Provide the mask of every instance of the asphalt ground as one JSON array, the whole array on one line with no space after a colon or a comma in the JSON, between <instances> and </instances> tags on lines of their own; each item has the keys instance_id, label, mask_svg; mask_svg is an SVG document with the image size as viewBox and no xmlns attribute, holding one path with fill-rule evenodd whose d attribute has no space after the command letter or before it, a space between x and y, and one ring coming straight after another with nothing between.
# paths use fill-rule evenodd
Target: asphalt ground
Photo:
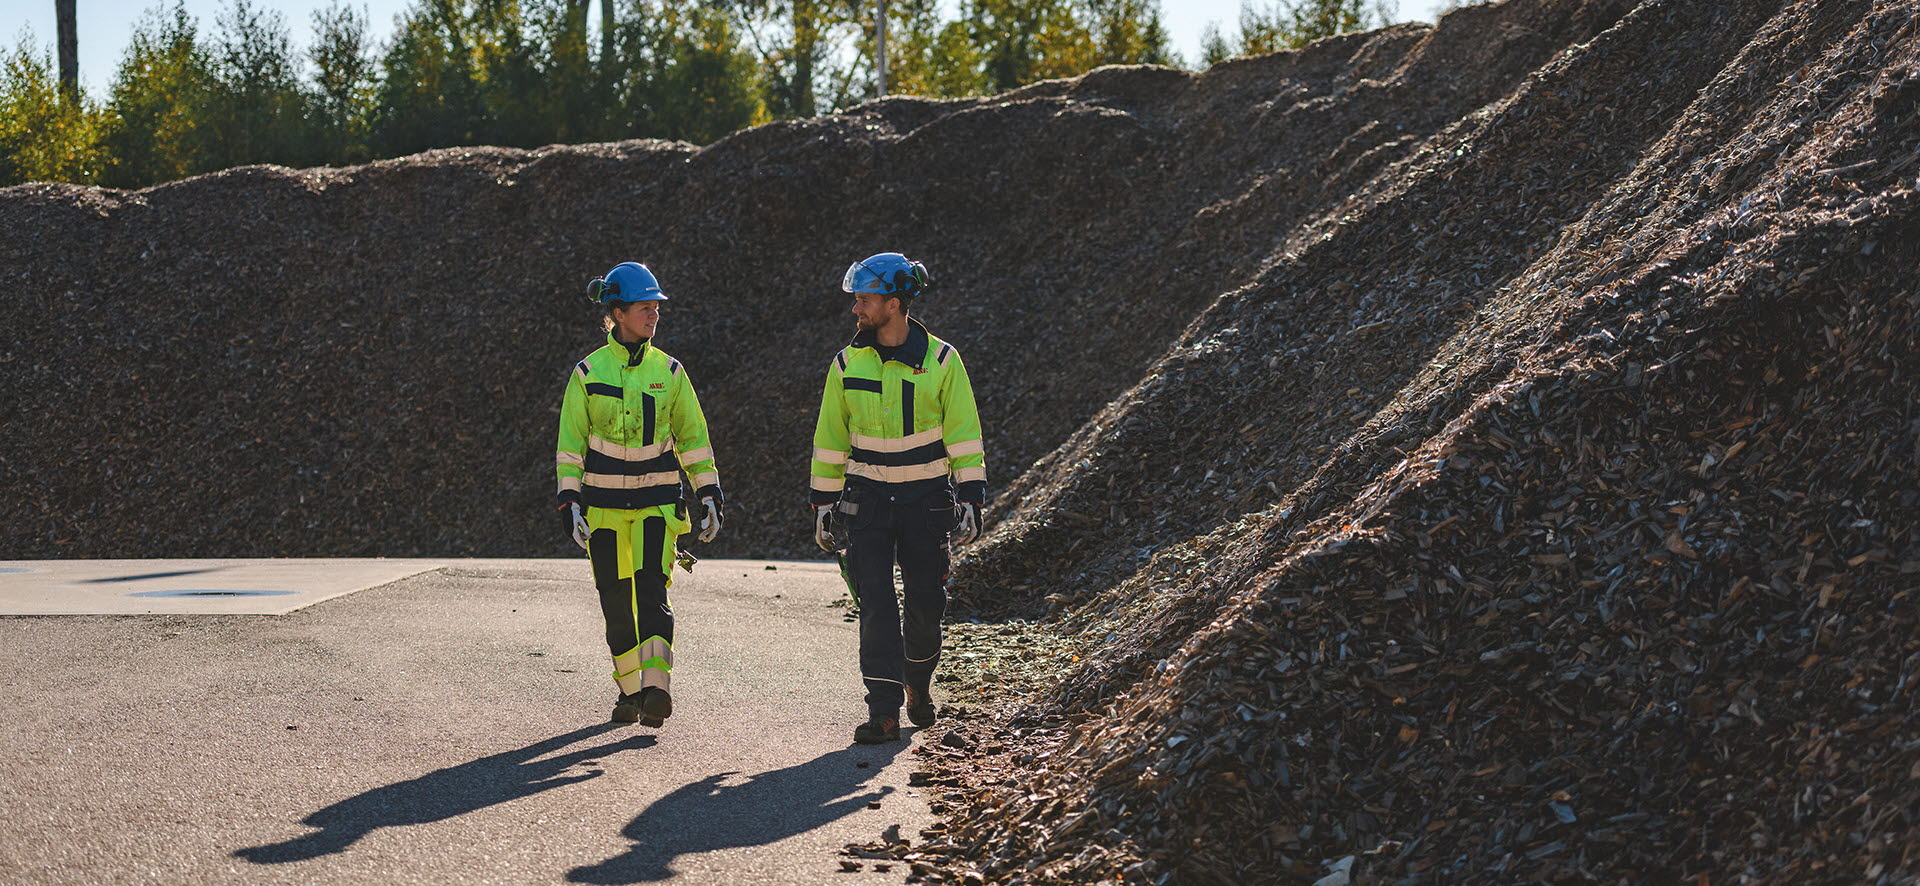
<instances>
[{"instance_id":1,"label":"asphalt ground","mask_svg":"<svg viewBox=\"0 0 1920 886\"><path fill-rule=\"evenodd\" d=\"M676 578L675 713L660 730L606 722L614 693L595 595L584 560L487 560L446 566L278 615L129 615L7 616L0 625L0 884L225 883L901 883L906 866L843 874L837 853L846 843L878 841L891 825L910 841L932 822L925 788L909 787L914 729L889 746L854 746L850 731L863 715L854 626L843 620L841 579L829 563L706 561Z\"/></svg>"}]
</instances>

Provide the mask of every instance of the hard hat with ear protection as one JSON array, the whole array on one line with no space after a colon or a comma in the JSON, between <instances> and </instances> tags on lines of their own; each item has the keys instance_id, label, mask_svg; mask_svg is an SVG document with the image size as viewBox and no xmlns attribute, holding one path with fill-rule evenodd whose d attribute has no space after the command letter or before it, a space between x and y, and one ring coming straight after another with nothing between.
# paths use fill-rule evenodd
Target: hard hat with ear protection
<instances>
[{"instance_id":1,"label":"hard hat with ear protection","mask_svg":"<svg viewBox=\"0 0 1920 886\"><path fill-rule=\"evenodd\" d=\"M868 293L903 297L924 295L933 282L924 264L909 259L900 253L886 252L852 263L842 280L843 291L850 293Z\"/></svg>"},{"instance_id":2,"label":"hard hat with ear protection","mask_svg":"<svg viewBox=\"0 0 1920 886\"><path fill-rule=\"evenodd\" d=\"M643 264L629 261L620 263L603 276L589 282L588 295L593 302L607 304L668 300L653 273Z\"/></svg>"}]
</instances>

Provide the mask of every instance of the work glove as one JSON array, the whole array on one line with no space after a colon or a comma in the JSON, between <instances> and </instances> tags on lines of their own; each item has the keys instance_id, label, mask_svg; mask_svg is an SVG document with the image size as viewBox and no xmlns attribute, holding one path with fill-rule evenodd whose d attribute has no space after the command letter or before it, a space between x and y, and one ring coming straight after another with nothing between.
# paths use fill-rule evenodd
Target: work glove
<instances>
[{"instance_id":1,"label":"work glove","mask_svg":"<svg viewBox=\"0 0 1920 886\"><path fill-rule=\"evenodd\" d=\"M956 504L957 524L953 534L953 541L958 544L967 544L977 539L981 530L980 505L968 501Z\"/></svg>"},{"instance_id":2,"label":"work glove","mask_svg":"<svg viewBox=\"0 0 1920 886\"><path fill-rule=\"evenodd\" d=\"M711 542L717 535L721 529L722 519L720 503L712 496L701 496L701 502L704 507L704 514L700 520L698 540L703 543Z\"/></svg>"},{"instance_id":3,"label":"work glove","mask_svg":"<svg viewBox=\"0 0 1920 886\"><path fill-rule=\"evenodd\" d=\"M583 516L578 503L568 502L559 506L558 511L563 520L564 530L569 533L573 541L584 550L588 547L589 528Z\"/></svg>"},{"instance_id":4,"label":"work glove","mask_svg":"<svg viewBox=\"0 0 1920 886\"><path fill-rule=\"evenodd\" d=\"M831 553L839 550L842 546L841 542L834 535L831 526L831 518L833 505L829 504L813 505L815 520L815 542L824 551Z\"/></svg>"}]
</instances>

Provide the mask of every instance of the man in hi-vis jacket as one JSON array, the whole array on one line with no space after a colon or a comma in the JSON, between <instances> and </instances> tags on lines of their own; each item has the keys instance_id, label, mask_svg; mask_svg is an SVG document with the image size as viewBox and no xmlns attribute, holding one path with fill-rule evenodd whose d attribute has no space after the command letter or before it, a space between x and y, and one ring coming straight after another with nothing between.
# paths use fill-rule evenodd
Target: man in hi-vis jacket
<instances>
[{"instance_id":1,"label":"man in hi-vis jacket","mask_svg":"<svg viewBox=\"0 0 1920 886\"><path fill-rule=\"evenodd\" d=\"M929 687L938 661L950 558L949 537L963 544L979 536L985 493L985 457L974 396L960 353L907 315L911 301L924 295L931 281L924 266L897 253L882 253L852 264L843 279L843 290L853 295L858 334L830 363L815 434L810 487L817 543L830 553L844 547L860 610L860 667L866 689L867 719L853 731L857 743L878 743L899 739L899 711L903 702L913 723L926 727L936 720ZM904 580L905 619L896 601L893 574L896 561Z\"/></svg>"}]
</instances>

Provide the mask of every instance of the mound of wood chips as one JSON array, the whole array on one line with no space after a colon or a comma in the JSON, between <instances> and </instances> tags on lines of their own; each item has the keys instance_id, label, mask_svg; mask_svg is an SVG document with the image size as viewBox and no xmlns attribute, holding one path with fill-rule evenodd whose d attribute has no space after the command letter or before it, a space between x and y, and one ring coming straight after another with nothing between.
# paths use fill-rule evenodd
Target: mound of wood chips
<instances>
[{"instance_id":1,"label":"mound of wood chips","mask_svg":"<svg viewBox=\"0 0 1920 886\"><path fill-rule=\"evenodd\" d=\"M1915 401L1920 301L1920 15L1908 3L1642 4L1601 35L1538 70L1513 94L1437 137L1341 207L1287 234L1288 251L1254 283L1215 302L1145 376L1020 482L1026 503L961 570L964 585L998 590L983 609L1049 616L1084 658L1004 721L1026 733L997 756L948 754L935 770L968 785L946 835L994 881L1228 883L1682 882L1913 883L1920 872L1920 739L1911 684L1920 671L1920 408Z\"/></svg>"}]
</instances>

